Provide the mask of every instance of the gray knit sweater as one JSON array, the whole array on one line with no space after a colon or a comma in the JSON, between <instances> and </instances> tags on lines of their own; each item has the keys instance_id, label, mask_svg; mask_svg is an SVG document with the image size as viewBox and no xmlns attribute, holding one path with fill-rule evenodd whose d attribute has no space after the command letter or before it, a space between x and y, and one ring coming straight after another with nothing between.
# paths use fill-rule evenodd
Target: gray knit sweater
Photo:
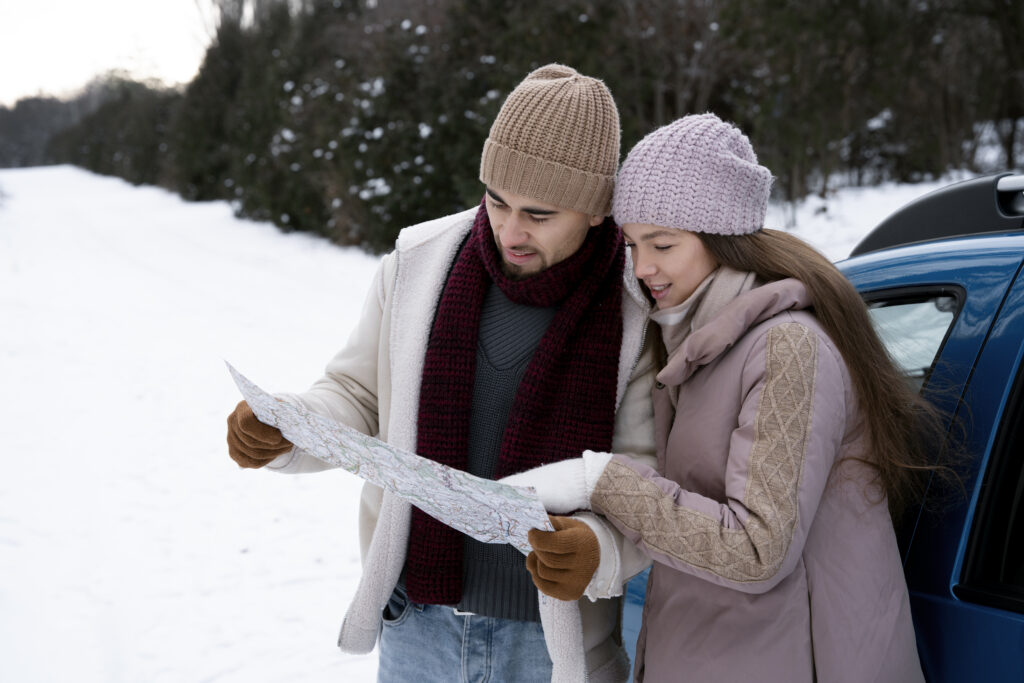
<instances>
[{"instance_id":1,"label":"gray knit sweater","mask_svg":"<svg viewBox=\"0 0 1024 683\"><path fill-rule=\"evenodd\" d=\"M506 424L519 384L539 342L556 312L556 308L539 308L513 303L493 284L488 290L482 307L472 409L470 417L468 471L477 476L493 478L498 461ZM525 567L525 557L511 545L482 543L467 537L465 541L463 597L458 609L482 615L510 619L539 621L537 592Z\"/></svg>"}]
</instances>

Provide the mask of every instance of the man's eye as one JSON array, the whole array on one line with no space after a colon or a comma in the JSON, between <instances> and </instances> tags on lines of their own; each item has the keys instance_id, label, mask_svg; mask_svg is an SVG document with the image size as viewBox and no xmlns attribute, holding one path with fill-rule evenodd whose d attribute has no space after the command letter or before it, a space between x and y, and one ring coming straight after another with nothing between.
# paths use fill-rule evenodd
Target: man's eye
<instances>
[{"instance_id":1,"label":"man's eye","mask_svg":"<svg viewBox=\"0 0 1024 683\"><path fill-rule=\"evenodd\" d=\"M549 218L545 216L539 216L531 214L529 215L534 223L539 224L546 222Z\"/></svg>"}]
</instances>

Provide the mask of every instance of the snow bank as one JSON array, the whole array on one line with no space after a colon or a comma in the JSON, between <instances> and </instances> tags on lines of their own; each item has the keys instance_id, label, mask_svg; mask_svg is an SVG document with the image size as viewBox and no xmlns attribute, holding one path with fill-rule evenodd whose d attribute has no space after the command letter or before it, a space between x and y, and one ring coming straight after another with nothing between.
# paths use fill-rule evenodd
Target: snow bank
<instances>
[{"instance_id":1,"label":"snow bank","mask_svg":"<svg viewBox=\"0 0 1024 683\"><path fill-rule=\"evenodd\" d=\"M235 219L225 203L189 204L159 189L141 188L65 166L0 172L0 321L0 428L5 456L0 499L0 680L24 683L49 681L118 682L373 680L376 656L342 656L333 644L343 611L360 575L355 513L359 481L342 471L307 477L287 477L240 470L226 457L225 416L240 398L222 362L227 359L269 389L302 389L318 377L326 360L341 345L360 307L377 259L321 240Z\"/></svg>"}]
</instances>

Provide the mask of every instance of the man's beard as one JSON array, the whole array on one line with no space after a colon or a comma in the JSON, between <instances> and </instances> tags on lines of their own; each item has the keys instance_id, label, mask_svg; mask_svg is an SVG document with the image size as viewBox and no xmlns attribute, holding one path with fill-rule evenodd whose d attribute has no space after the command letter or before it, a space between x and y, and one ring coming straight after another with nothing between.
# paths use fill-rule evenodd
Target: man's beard
<instances>
[{"instance_id":1,"label":"man's beard","mask_svg":"<svg viewBox=\"0 0 1024 683\"><path fill-rule=\"evenodd\" d=\"M518 281L530 276L530 274L524 273L523 268L518 265L508 263L503 257L501 263L503 272L511 281Z\"/></svg>"}]
</instances>

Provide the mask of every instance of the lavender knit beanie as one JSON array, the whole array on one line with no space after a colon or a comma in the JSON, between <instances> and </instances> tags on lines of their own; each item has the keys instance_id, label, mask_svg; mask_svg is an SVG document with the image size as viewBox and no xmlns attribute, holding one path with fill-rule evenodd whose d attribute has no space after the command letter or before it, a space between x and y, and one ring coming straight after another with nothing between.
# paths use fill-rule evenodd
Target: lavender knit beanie
<instances>
[{"instance_id":1,"label":"lavender knit beanie","mask_svg":"<svg viewBox=\"0 0 1024 683\"><path fill-rule=\"evenodd\" d=\"M748 138L736 127L723 121L712 113L683 117L650 133L633 148L619 171L613 198L613 215L617 224L650 224L689 231L729 235L753 233L763 227L773 178L770 171L759 164Z\"/></svg>"}]
</instances>

